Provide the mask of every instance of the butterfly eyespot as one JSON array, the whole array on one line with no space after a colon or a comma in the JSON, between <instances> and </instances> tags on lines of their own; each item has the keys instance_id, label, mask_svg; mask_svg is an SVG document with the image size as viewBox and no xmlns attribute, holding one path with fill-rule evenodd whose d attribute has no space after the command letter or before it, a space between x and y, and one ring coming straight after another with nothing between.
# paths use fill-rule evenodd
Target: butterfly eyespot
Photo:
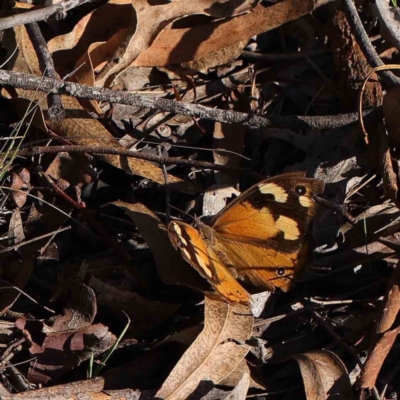
<instances>
[{"instance_id":1,"label":"butterfly eyespot","mask_svg":"<svg viewBox=\"0 0 400 400\"><path fill-rule=\"evenodd\" d=\"M295 189L296 193L300 195L302 195L306 194L307 190L305 186L296 186Z\"/></svg>"},{"instance_id":2,"label":"butterfly eyespot","mask_svg":"<svg viewBox=\"0 0 400 400\"><path fill-rule=\"evenodd\" d=\"M276 274L280 277L284 276L285 274L285 269L281 267L276 270Z\"/></svg>"}]
</instances>

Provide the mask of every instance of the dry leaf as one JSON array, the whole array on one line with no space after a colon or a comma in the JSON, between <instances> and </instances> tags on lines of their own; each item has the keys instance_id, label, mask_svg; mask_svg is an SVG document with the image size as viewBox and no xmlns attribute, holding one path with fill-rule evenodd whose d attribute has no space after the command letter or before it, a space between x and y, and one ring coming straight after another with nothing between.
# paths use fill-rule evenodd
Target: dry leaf
<instances>
[{"instance_id":1,"label":"dry leaf","mask_svg":"<svg viewBox=\"0 0 400 400\"><path fill-rule=\"evenodd\" d=\"M132 0L132 4L136 13L137 23L129 28L126 37L112 56L105 67L100 73L96 85L102 87L107 86L106 82L110 83L113 77L124 70L144 51L149 47L154 40L167 25L183 17L198 14L204 14L216 17L231 17L245 12L249 10L257 4L259 0L231 0L230 2L214 0L201 0L189 2L185 0L175 0L167 4L155 5L150 5L147 0Z\"/></svg>"},{"instance_id":2,"label":"dry leaf","mask_svg":"<svg viewBox=\"0 0 400 400\"><path fill-rule=\"evenodd\" d=\"M180 399L187 398L203 382L217 384L232 372L243 359L249 350L249 346L235 343L248 339L251 334L254 319L248 306L239 305L232 306L206 295L204 329L191 346L182 357L156 395L164 399Z\"/></svg>"},{"instance_id":3,"label":"dry leaf","mask_svg":"<svg viewBox=\"0 0 400 400\"><path fill-rule=\"evenodd\" d=\"M236 387L239 383L243 376L243 375L248 374L250 375L250 388L254 388L260 390L266 390L265 386L253 380L250 374L250 369L247 363L246 359L243 359L232 373L219 382L219 386L231 387L232 388Z\"/></svg>"},{"instance_id":4,"label":"dry leaf","mask_svg":"<svg viewBox=\"0 0 400 400\"><path fill-rule=\"evenodd\" d=\"M166 29L158 36L148 50L142 52L132 64L136 66L166 66L170 64L177 64L202 59L208 55L222 50L238 42L247 41L253 36L275 29L285 23L300 17L312 11L322 3L322 1L306 0L308 1L285 0L270 7L256 6L251 12L230 19L191 28L179 29Z\"/></svg>"},{"instance_id":5,"label":"dry leaf","mask_svg":"<svg viewBox=\"0 0 400 400\"><path fill-rule=\"evenodd\" d=\"M302 376L307 400L343 399L353 399L350 381L345 367L342 361L332 352L325 350L315 350L292 357L298 362Z\"/></svg>"},{"instance_id":6,"label":"dry leaf","mask_svg":"<svg viewBox=\"0 0 400 400\"><path fill-rule=\"evenodd\" d=\"M250 375L249 373L245 373L242 378L238 384L231 392L226 398L225 400L245 400L250 384Z\"/></svg>"},{"instance_id":7,"label":"dry leaf","mask_svg":"<svg viewBox=\"0 0 400 400\"><path fill-rule=\"evenodd\" d=\"M214 216L226 206L226 200L234 195L239 196L240 192L231 186L226 187L226 185L216 184L209 187L206 191L203 200L203 216Z\"/></svg>"},{"instance_id":8,"label":"dry leaf","mask_svg":"<svg viewBox=\"0 0 400 400\"><path fill-rule=\"evenodd\" d=\"M24 226L23 225L21 214L19 208L16 208L13 213L11 217L9 225L8 238L12 243L17 244L25 240Z\"/></svg>"}]
</instances>

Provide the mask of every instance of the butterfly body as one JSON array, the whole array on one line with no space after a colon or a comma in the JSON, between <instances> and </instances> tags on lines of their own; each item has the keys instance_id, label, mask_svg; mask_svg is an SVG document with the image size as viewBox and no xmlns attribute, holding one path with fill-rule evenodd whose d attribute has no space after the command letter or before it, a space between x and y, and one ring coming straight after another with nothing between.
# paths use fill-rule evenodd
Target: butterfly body
<instances>
[{"instance_id":1,"label":"butterfly body","mask_svg":"<svg viewBox=\"0 0 400 400\"><path fill-rule=\"evenodd\" d=\"M306 259L311 226L317 207L312 197L323 192L324 184L321 180L304 177L306 173L298 172L285 174L261 181L240 195L211 220L210 227L198 221L197 229L182 222L171 222L169 226L169 236L174 246L180 249L182 255L202 276L206 278L218 293L228 302L250 303L250 295L235 278L246 279L259 288L273 290L276 286L286 292L291 285L294 275Z\"/></svg>"}]
</instances>

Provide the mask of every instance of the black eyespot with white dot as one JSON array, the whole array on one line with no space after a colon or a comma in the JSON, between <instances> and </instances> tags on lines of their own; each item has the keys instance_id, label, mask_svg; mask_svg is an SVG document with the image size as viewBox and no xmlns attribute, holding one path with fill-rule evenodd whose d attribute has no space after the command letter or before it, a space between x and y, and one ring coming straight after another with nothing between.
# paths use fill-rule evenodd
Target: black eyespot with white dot
<instances>
[{"instance_id":1,"label":"black eyespot with white dot","mask_svg":"<svg viewBox=\"0 0 400 400\"><path fill-rule=\"evenodd\" d=\"M277 268L276 271L277 276L281 277L285 275L285 268L281 267L279 268Z\"/></svg>"},{"instance_id":2,"label":"black eyespot with white dot","mask_svg":"<svg viewBox=\"0 0 400 400\"><path fill-rule=\"evenodd\" d=\"M305 186L300 185L295 187L295 192L299 195L305 195L307 192L307 190Z\"/></svg>"}]
</instances>

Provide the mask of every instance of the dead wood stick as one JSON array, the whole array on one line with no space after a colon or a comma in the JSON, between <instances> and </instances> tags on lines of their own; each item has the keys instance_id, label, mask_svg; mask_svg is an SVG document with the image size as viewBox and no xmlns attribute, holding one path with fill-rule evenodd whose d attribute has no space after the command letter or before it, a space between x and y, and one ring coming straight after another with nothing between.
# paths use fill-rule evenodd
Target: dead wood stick
<instances>
[{"instance_id":1,"label":"dead wood stick","mask_svg":"<svg viewBox=\"0 0 400 400\"><path fill-rule=\"evenodd\" d=\"M295 130L310 129L333 129L342 127L357 121L358 117L357 113L352 113L327 116L298 116L294 115L272 116L263 116L228 110L223 110L207 107L201 105L160 98L156 98L120 91L92 87L71 82L55 80L49 78L15 72L0 70L0 85L34 91L38 90L48 93L58 93L80 98L144 107L185 115L231 124L238 124L254 128L271 126ZM365 115L375 114L376 109L365 111Z\"/></svg>"},{"instance_id":2,"label":"dead wood stick","mask_svg":"<svg viewBox=\"0 0 400 400\"><path fill-rule=\"evenodd\" d=\"M131 157L167 165L183 165L203 169L207 169L232 172L242 174L246 173L249 174L253 173L244 168L235 168L223 165L220 165L205 161L189 160L176 157L170 157L160 156L124 149L123 147L119 148L103 146L93 146L71 145L64 145L60 146L37 146L21 149L17 152L17 156L31 156L43 154L66 152L72 152L98 154L110 154Z\"/></svg>"},{"instance_id":3,"label":"dead wood stick","mask_svg":"<svg viewBox=\"0 0 400 400\"><path fill-rule=\"evenodd\" d=\"M53 60L49 51L45 40L37 22L26 24L26 29L34 48L39 61L40 69L44 76L55 79L58 79ZM48 111L49 119L53 121L61 121L65 116L65 111L59 94L50 93L47 97L48 105L49 106Z\"/></svg>"}]
</instances>

